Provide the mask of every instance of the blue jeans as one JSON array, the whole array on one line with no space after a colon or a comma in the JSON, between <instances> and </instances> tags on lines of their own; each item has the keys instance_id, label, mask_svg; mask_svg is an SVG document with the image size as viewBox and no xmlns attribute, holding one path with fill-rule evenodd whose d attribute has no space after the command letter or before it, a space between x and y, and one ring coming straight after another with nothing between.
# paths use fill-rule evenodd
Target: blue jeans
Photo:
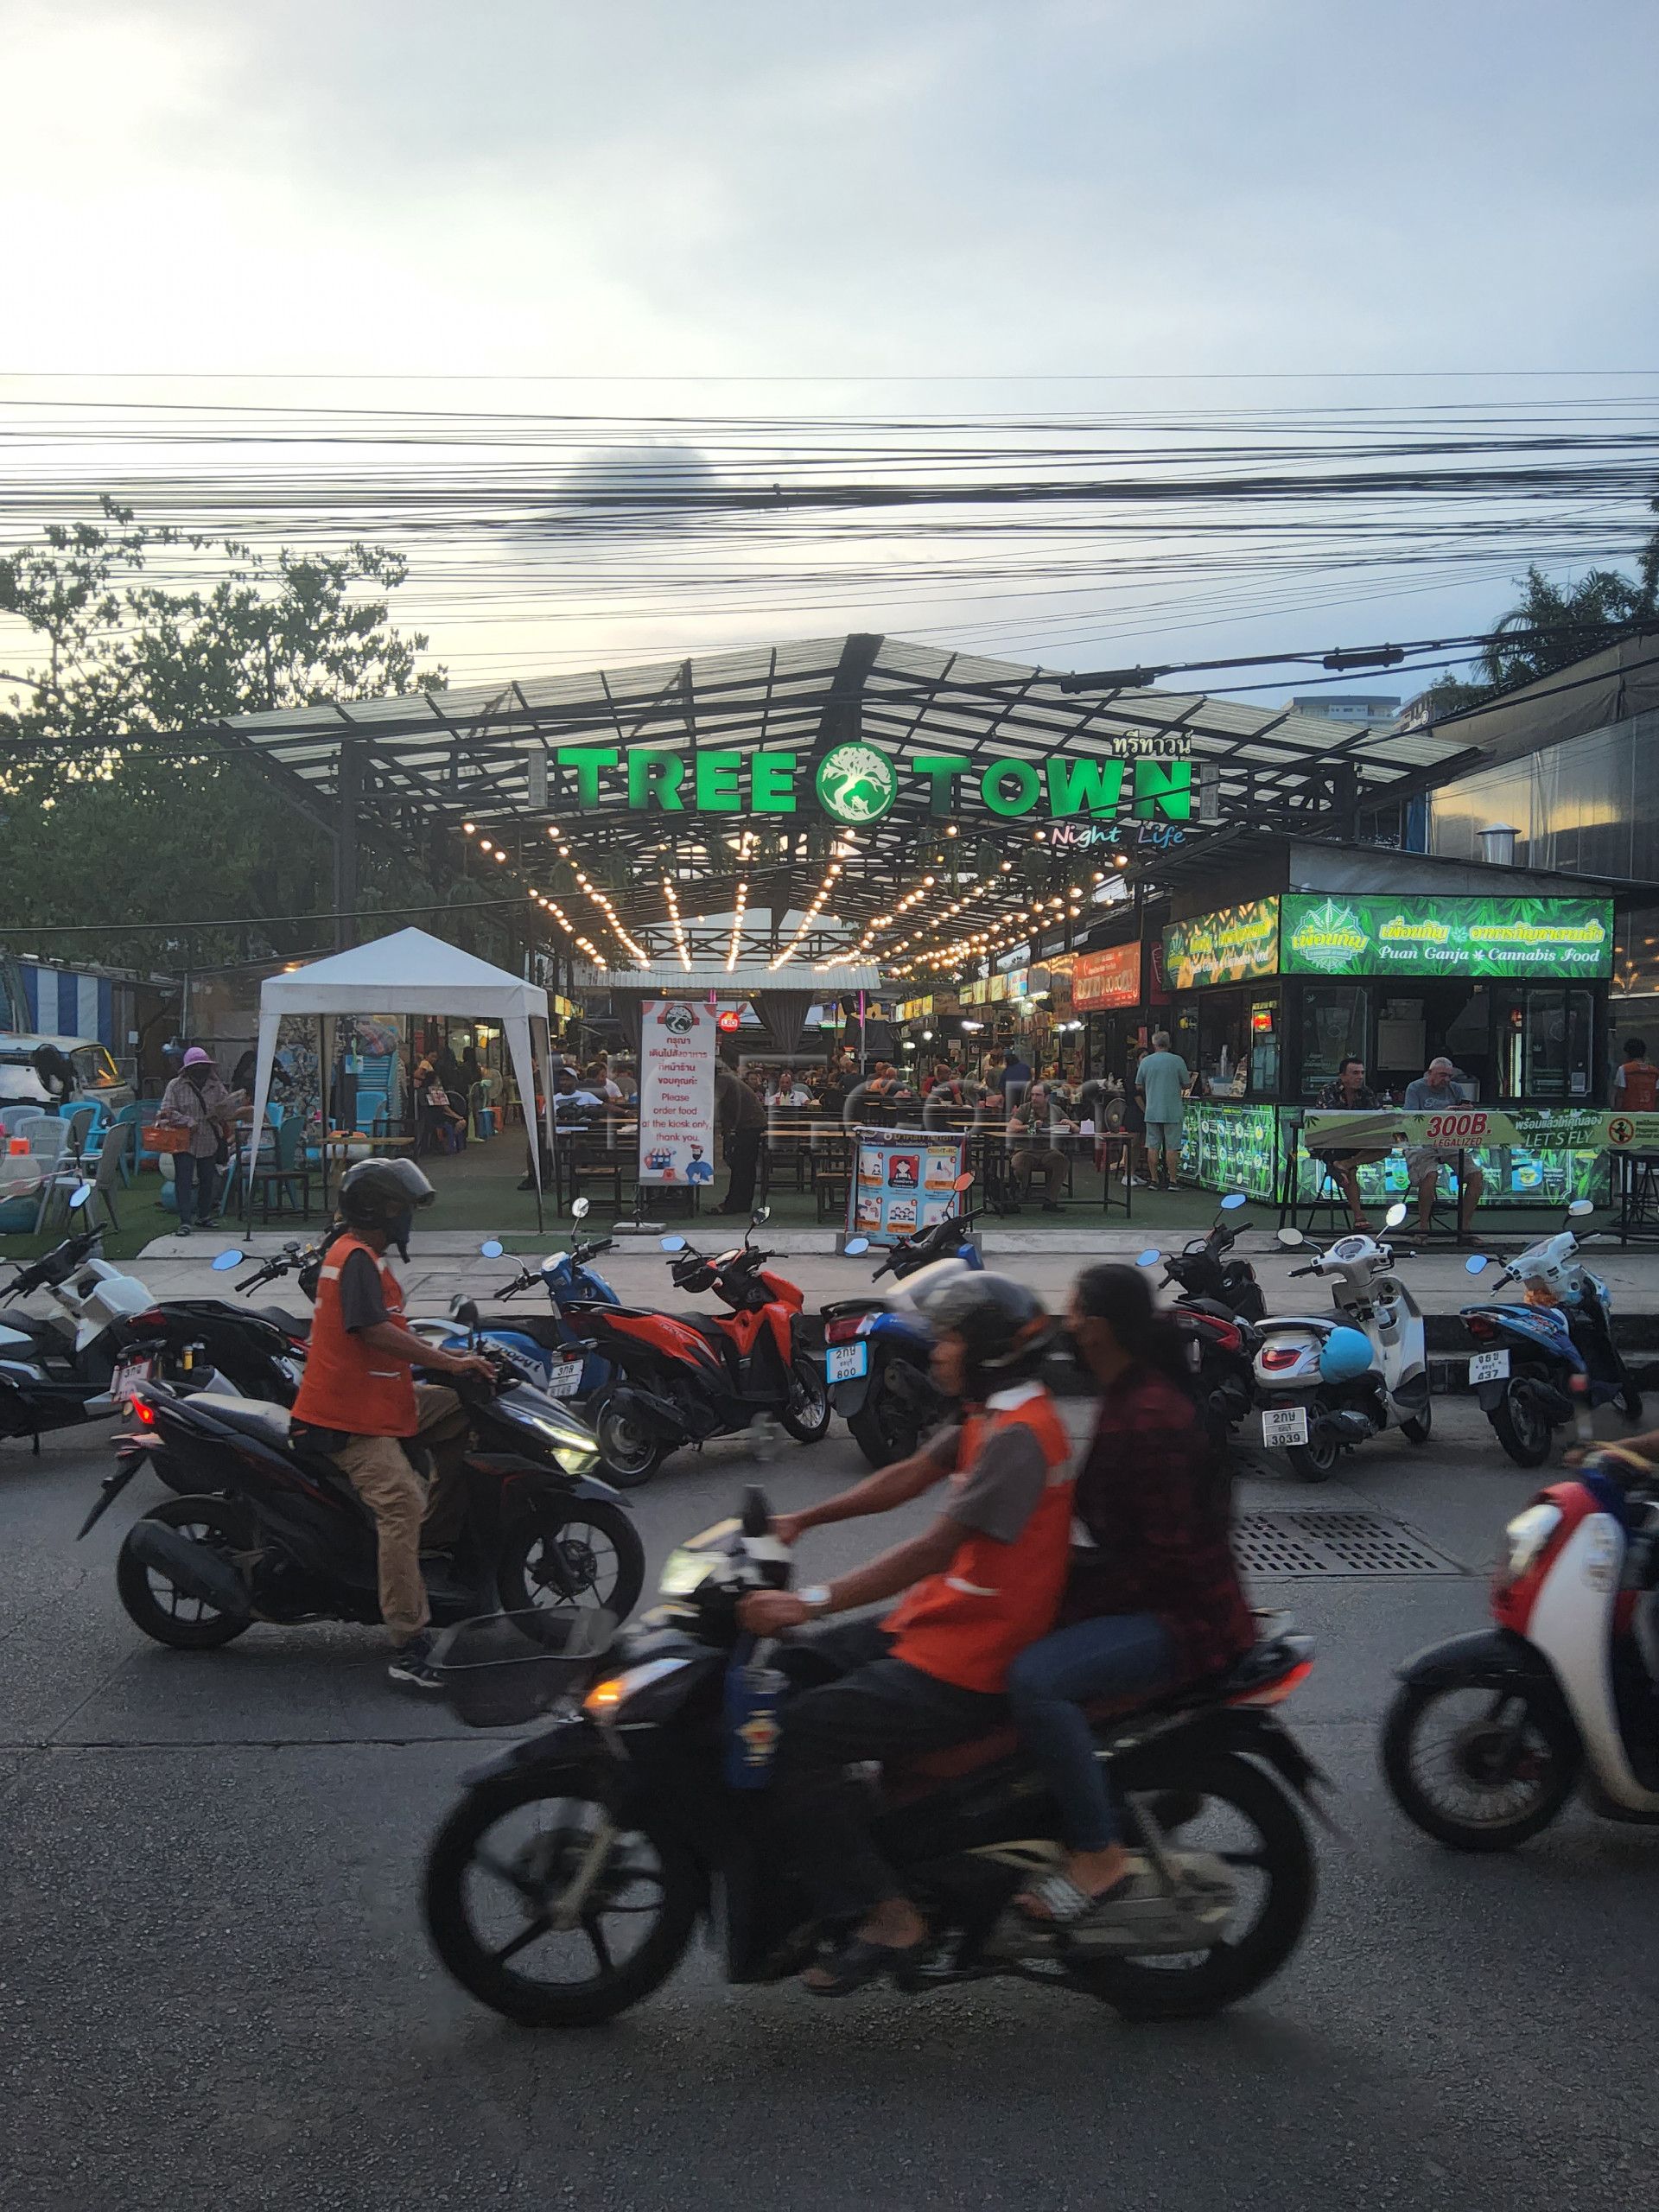
<instances>
[{"instance_id":1,"label":"blue jeans","mask_svg":"<svg viewBox=\"0 0 1659 2212\"><path fill-rule=\"evenodd\" d=\"M217 1168L213 1156L197 1157L186 1151L174 1154L178 1219L181 1224L194 1221L200 1225L207 1225L211 1218L217 1183Z\"/></svg>"},{"instance_id":2,"label":"blue jeans","mask_svg":"<svg viewBox=\"0 0 1659 2212\"><path fill-rule=\"evenodd\" d=\"M1153 1688L1174 1675L1175 1668L1168 1635L1154 1615L1142 1614L1093 1618L1058 1630L1021 1651L1010 1669L1007 1685L1012 1715L1025 1748L1040 1769L1061 1810L1064 1840L1073 1852L1103 1851L1117 1839L1118 1819L1083 1704L1092 1700L1128 1697Z\"/></svg>"}]
</instances>

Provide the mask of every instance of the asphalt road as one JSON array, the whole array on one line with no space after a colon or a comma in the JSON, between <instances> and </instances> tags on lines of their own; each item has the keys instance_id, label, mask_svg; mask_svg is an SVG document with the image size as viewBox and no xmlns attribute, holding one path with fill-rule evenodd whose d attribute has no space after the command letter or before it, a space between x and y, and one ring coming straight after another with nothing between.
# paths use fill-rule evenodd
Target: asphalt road
<instances>
[{"instance_id":1,"label":"asphalt road","mask_svg":"<svg viewBox=\"0 0 1659 2212\"><path fill-rule=\"evenodd\" d=\"M1529 1489L1465 1411L1444 1411L1434 1446L1372 1445L1318 1498L1267 1477L1245 1484L1245 1506L1370 1504L1408 1522L1465 1573L1258 1585L1317 1633L1322 1658L1291 1717L1342 1787L1343 1841L1321 1840L1322 1896L1305 1947L1248 2006L1204 2025L1130 2029L1086 2000L999 1983L916 2000L883 1993L832 2007L789 1990L728 1991L700 1945L664 1992L612 2028L548 2041L508 2028L454 1987L429 1957L415 1904L423 1848L481 1741L385 1679L378 1642L366 1630L256 1630L219 1654L175 1655L145 1644L116 1604L111 1567L123 1525L156 1495L144 1476L83 1547L72 1540L105 1461L80 1441L0 1446L0 2024L10 2080L0 2109L0 2202L19 2212L302 2207L334 2212L586 2204L644 2212L702 2202L798 2208L1193 2207L1627 2208L1652 2199L1659 2133L1651 2085L1658 2027L1659 1836L1572 1815L1553 1834L1508 1859L1460 1860L1404 1827L1376 1777L1373 1744L1393 1662L1421 1643L1482 1620L1484 1572L1502 1521ZM637 1497L652 1558L727 1508L746 1476L742 1461L719 1447ZM840 1427L832 1441L785 1455L772 1486L780 1503L807 1502L858 1471ZM833 1570L871 1546L853 1527L816 1537L810 1563Z\"/></svg>"}]
</instances>

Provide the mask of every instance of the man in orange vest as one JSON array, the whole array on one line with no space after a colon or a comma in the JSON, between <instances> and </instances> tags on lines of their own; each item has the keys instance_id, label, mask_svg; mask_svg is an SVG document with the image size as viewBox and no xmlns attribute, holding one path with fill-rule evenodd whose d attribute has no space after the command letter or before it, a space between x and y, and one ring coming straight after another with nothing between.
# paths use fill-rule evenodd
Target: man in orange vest
<instances>
[{"instance_id":1,"label":"man in orange vest","mask_svg":"<svg viewBox=\"0 0 1659 2212\"><path fill-rule=\"evenodd\" d=\"M838 1497L776 1521L776 1534L791 1544L810 1528L891 1510L948 1479L950 1492L930 1529L826 1586L747 1596L738 1617L748 1632L762 1637L904 1593L886 1618L854 1621L811 1640L812 1661L831 1667L838 1678L804 1694L786 1707L775 1782L780 1818L792 1837L797 1868L822 1918L858 1921L850 1941L804 1978L813 1993L842 1996L899 1963L925 1940L925 1923L868 1834L866 1793L845 1777L849 1764L950 1745L989 1732L1004 1717L1003 1683L1013 1658L1052 1627L1068 1573L1071 1511L1071 1443L1058 1409L1038 1376L1052 1326L1035 1295L1007 1278L981 1273L950 1281L925 1305L936 1337L932 1376L966 1415L916 1452Z\"/></svg>"},{"instance_id":2,"label":"man in orange vest","mask_svg":"<svg viewBox=\"0 0 1659 2212\"><path fill-rule=\"evenodd\" d=\"M459 1454L470 1425L458 1396L446 1387L414 1383L414 1367L491 1379L494 1370L482 1356L458 1355L429 1344L403 1325L403 1292L384 1254L394 1243L406 1261L414 1212L436 1198L429 1179L411 1161L371 1159L354 1165L340 1180L338 1205L345 1230L328 1245L321 1268L303 1377L293 1408L293 1424L340 1466L377 1522L380 1611L395 1648L389 1671L391 1680L429 1690L441 1687L430 1663L429 1609L420 1564L422 1528L428 1513L427 1487L403 1446L417 1434L433 1445L439 1470L434 1498L441 1503L460 1481Z\"/></svg>"},{"instance_id":3,"label":"man in orange vest","mask_svg":"<svg viewBox=\"0 0 1659 2212\"><path fill-rule=\"evenodd\" d=\"M1659 1068L1648 1058L1645 1040L1635 1037L1626 1039L1623 1046L1624 1058L1613 1077L1613 1110L1625 1114L1652 1113L1659 1093Z\"/></svg>"}]
</instances>

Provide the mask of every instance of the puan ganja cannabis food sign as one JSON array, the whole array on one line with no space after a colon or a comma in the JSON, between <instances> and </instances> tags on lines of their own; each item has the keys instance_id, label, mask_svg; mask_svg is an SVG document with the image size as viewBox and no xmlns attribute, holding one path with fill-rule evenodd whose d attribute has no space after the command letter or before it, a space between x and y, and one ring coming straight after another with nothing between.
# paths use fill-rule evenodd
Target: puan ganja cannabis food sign
<instances>
[{"instance_id":1,"label":"puan ganja cannabis food sign","mask_svg":"<svg viewBox=\"0 0 1659 2212\"><path fill-rule=\"evenodd\" d=\"M1285 974L1431 976L1440 974L1476 977L1609 976L1612 968L1613 918L1611 901L1585 898L1382 898L1288 893L1281 903L1282 964Z\"/></svg>"}]
</instances>

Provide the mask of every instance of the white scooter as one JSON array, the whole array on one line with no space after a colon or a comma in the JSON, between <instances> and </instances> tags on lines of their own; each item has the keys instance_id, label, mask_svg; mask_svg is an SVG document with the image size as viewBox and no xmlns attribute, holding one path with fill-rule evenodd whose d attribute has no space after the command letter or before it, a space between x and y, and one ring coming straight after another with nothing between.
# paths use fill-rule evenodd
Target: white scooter
<instances>
[{"instance_id":1,"label":"white scooter","mask_svg":"<svg viewBox=\"0 0 1659 2212\"><path fill-rule=\"evenodd\" d=\"M1344 1236L1292 1275L1314 1274L1332 1279L1334 1312L1330 1315L1268 1316L1255 1324L1262 1340L1254 1361L1254 1382L1262 1412L1263 1443L1284 1450L1294 1471L1307 1481L1325 1481L1333 1474L1340 1452L1393 1425L1418 1446L1431 1436L1432 1406L1422 1312L1395 1272L1393 1248L1363 1231ZM1306 1244L1302 1232L1288 1226L1277 1231L1277 1243L1288 1251ZM1406 1219L1406 1206L1396 1204L1384 1219L1391 1230Z\"/></svg>"},{"instance_id":2,"label":"white scooter","mask_svg":"<svg viewBox=\"0 0 1659 2212\"><path fill-rule=\"evenodd\" d=\"M1609 1819L1659 1826L1659 1469L1621 1446L1589 1446L1580 1468L1543 1491L1508 1524L1490 1602L1494 1625L1426 1649L1402 1669L1402 1683L1383 1726L1383 1768L1395 1800L1419 1828L1452 1847L1477 1852L1509 1848L1537 1834L1556 1816L1579 1784L1593 1808Z\"/></svg>"}]
</instances>

